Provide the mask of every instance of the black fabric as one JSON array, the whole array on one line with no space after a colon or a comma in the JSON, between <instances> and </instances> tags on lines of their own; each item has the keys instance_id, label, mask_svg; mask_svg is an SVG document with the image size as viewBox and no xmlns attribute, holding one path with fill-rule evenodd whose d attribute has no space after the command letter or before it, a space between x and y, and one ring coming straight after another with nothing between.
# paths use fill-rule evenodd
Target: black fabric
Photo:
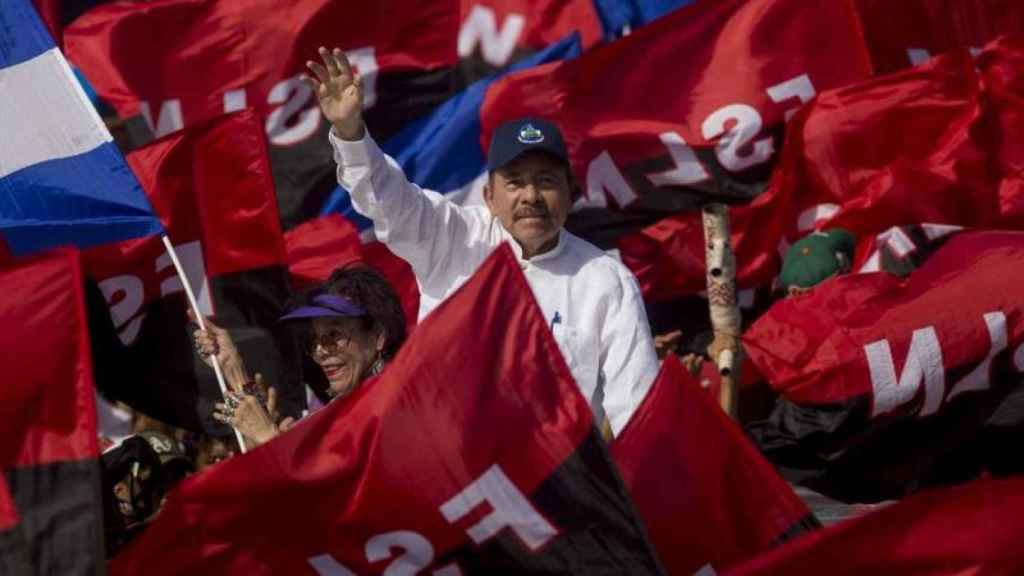
<instances>
[{"instance_id":1,"label":"black fabric","mask_svg":"<svg viewBox=\"0 0 1024 576\"><path fill-rule=\"evenodd\" d=\"M103 396L113 401L119 400L154 418L185 429L222 436L230 435L230 429L211 418L213 404L222 401L214 372L195 353L192 332L195 328L187 321L185 295L178 293L149 304L137 340L130 346L124 346L116 335L104 298L92 282L87 284L87 301L97 387ZM252 376L258 373L278 392L278 410L281 416L299 417L306 406L303 379L303 359L298 340L287 325L276 321L284 313L289 291L287 273L283 267L273 266L210 278L209 283L218 324L229 331Z\"/></svg>"},{"instance_id":2,"label":"black fabric","mask_svg":"<svg viewBox=\"0 0 1024 576\"><path fill-rule=\"evenodd\" d=\"M95 459L11 468L6 471L6 477L11 494L21 518L20 528L27 543L28 556L32 571L28 574L71 576L105 573L100 484L101 471L99 463Z\"/></svg>"},{"instance_id":3,"label":"black fabric","mask_svg":"<svg viewBox=\"0 0 1024 576\"><path fill-rule=\"evenodd\" d=\"M1010 372L1005 364L1009 359L1004 355L994 363L993 389L962 394L935 414L925 418L904 414L870 419L870 400L865 396L834 405L806 406L780 399L769 418L747 425L747 431L765 455L786 479L843 502L873 502L901 498L925 487L955 484L972 480L985 473L1004 475L1024 473L1024 457L1017 448L1024 433L1024 387L1020 376ZM947 382L956 382L967 373L967 369L947 374Z\"/></svg>"},{"instance_id":4,"label":"black fabric","mask_svg":"<svg viewBox=\"0 0 1024 576\"><path fill-rule=\"evenodd\" d=\"M631 575L664 574L636 511L598 433L595 429L567 460L548 477L529 497L539 512L562 532L537 553L531 553L514 534L507 530L480 546L471 545L446 555L434 565L441 566L456 560L464 574L524 574Z\"/></svg>"},{"instance_id":5,"label":"black fabric","mask_svg":"<svg viewBox=\"0 0 1024 576\"><path fill-rule=\"evenodd\" d=\"M26 540L19 524L4 530L0 530L0 574L7 575L24 575L31 574L31 566L29 562L29 552Z\"/></svg>"},{"instance_id":6,"label":"black fabric","mask_svg":"<svg viewBox=\"0 0 1024 576\"><path fill-rule=\"evenodd\" d=\"M504 67L498 67L491 64L483 58L482 51L479 46L472 54L467 57L460 58L455 71L455 91L463 90L475 82L497 73L511 66L516 62L538 52L534 50L516 46Z\"/></svg>"},{"instance_id":7,"label":"black fabric","mask_svg":"<svg viewBox=\"0 0 1024 576\"><path fill-rule=\"evenodd\" d=\"M61 0L61 22L65 27L87 11L100 5L112 2L114 0Z\"/></svg>"},{"instance_id":8,"label":"black fabric","mask_svg":"<svg viewBox=\"0 0 1024 576\"><path fill-rule=\"evenodd\" d=\"M770 547L774 548L805 534L821 529L823 525L814 513L809 513L783 532L776 540L771 543Z\"/></svg>"},{"instance_id":9,"label":"black fabric","mask_svg":"<svg viewBox=\"0 0 1024 576\"><path fill-rule=\"evenodd\" d=\"M565 226L570 232L587 240L604 250L617 248L617 242L620 237L637 231L662 219L679 213L699 211L706 203L717 202L736 205L748 203L765 190L775 162L769 162L738 173L728 172L718 161L713 148L700 147L693 150L710 177L706 181L686 186L655 186L648 175L675 168L675 161L669 154L637 162L622 168L622 175L638 198L627 207L614 206L614 201L609 199L610 208L589 208L571 212ZM776 149L781 149L783 127L775 127L770 130Z\"/></svg>"},{"instance_id":10,"label":"black fabric","mask_svg":"<svg viewBox=\"0 0 1024 576\"><path fill-rule=\"evenodd\" d=\"M290 229L319 215L325 201L338 185L333 152L328 142L329 123L324 121L314 135L291 146L269 145L269 152L277 195L282 228ZM364 116L368 129L378 143L383 143L410 122L426 115L452 95L455 80L452 68L441 68L428 72L382 73L377 80L377 102Z\"/></svg>"}]
</instances>

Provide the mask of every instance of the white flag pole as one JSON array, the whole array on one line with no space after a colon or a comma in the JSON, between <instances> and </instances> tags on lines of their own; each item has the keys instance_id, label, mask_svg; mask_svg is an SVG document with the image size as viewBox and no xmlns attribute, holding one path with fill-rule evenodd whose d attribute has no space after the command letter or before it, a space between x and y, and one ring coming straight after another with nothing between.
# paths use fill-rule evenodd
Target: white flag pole
<instances>
[{"instance_id":1,"label":"white flag pole","mask_svg":"<svg viewBox=\"0 0 1024 576\"><path fill-rule=\"evenodd\" d=\"M161 238L184 288L190 306L197 320L200 329L206 330L204 315L200 311L194 293L174 248L167 235ZM211 355L212 363L220 391L225 402L227 402L228 392L222 370L216 355ZM237 429L233 428L241 453L246 452L243 436Z\"/></svg>"}]
</instances>

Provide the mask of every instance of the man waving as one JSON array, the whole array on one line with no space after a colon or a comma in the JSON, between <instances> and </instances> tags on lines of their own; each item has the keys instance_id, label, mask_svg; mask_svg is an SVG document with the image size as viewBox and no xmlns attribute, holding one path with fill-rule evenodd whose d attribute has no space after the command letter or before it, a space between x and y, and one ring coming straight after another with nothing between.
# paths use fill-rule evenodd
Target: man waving
<instances>
[{"instance_id":1,"label":"man waving","mask_svg":"<svg viewBox=\"0 0 1024 576\"><path fill-rule=\"evenodd\" d=\"M459 207L437 192L424 190L409 182L395 160L383 154L366 131L362 116L362 86L342 51L320 49L321 62L307 62L315 77L307 79L317 95L325 117L332 123L330 140L335 156L339 183L349 191L355 210L373 220L376 237L413 267L421 293L421 318L464 283L497 245L508 240L582 392L589 401L599 423L606 415L612 431L618 434L645 395L659 368L637 281L623 265L594 246L564 230L575 185L562 135L554 124L538 118L523 118L502 124L495 130L488 153L488 180L482 192L487 206Z\"/></svg>"}]
</instances>

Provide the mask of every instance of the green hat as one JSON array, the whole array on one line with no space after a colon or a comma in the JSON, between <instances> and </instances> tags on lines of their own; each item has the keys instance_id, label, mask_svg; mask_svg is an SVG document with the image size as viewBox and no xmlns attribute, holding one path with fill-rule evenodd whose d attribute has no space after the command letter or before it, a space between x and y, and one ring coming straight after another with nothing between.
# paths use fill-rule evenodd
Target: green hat
<instances>
[{"instance_id":1,"label":"green hat","mask_svg":"<svg viewBox=\"0 0 1024 576\"><path fill-rule=\"evenodd\" d=\"M780 282L784 291L791 286L811 288L837 273L848 271L852 263L855 247L855 238L850 232L837 228L824 231L815 232L793 244L788 250L783 260Z\"/></svg>"}]
</instances>

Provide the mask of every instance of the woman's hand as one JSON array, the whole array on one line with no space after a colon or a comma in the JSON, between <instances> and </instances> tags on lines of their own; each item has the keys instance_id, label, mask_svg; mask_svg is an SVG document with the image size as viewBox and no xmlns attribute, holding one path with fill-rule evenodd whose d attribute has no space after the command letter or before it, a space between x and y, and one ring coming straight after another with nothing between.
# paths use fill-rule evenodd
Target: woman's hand
<instances>
[{"instance_id":1,"label":"woman's hand","mask_svg":"<svg viewBox=\"0 0 1024 576\"><path fill-rule=\"evenodd\" d=\"M232 426L244 435L253 446L265 443L293 426L296 420L288 416L275 425L279 417L277 410L277 393L275 388L264 385L261 374L256 374L255 387L266 391L266 406L261 405L258 397L252 394L242 393L229 393L229 398L223 403L215 404L214 419Z\"/></svg>"},{"instance_id":2,"label":"woman's hand","mask_svg":"<svg viewBox=\"0 0 1024 576\"><path fill-rule=\"evenodd\" d=\"M228 397L224 403L216 403L213 415L214 419L229 425L243 434L250 445L260 445L279 435L279 431L272 418L266 409L255 396L244 394L229 393Z\"/></svg>"},{"instance_id":3,"label":"woman's hand","mask_svg":"<svg viewBox=\"0 0 1024 576\"><path fill-rule=\"evenodd\" d=\"M204 320L206 330L198 329L193 332L193 339L196 350L200 357L208 366L213 367L213 359L216 358L231 389L236 392L242 392L248 379L247 371L244 362L228 331L215 324L208 316ZM187 314L193 322L198 324L197 318L190 309Z\"/></svg>"}]
</instances>

